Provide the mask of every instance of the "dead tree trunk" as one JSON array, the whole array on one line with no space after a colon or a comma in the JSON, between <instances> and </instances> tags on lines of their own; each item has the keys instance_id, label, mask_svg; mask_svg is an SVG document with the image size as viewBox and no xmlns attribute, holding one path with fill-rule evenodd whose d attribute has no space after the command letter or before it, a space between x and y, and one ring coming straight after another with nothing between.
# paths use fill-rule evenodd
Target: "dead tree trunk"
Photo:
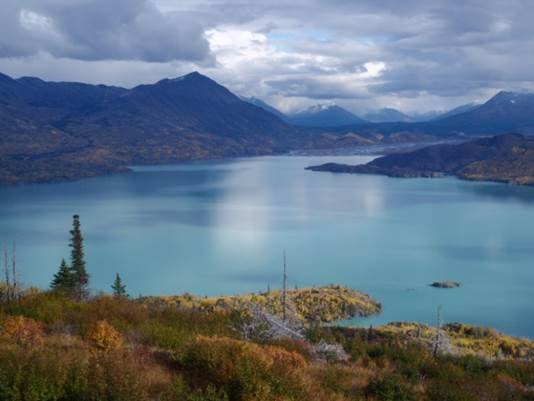
<instances>
[{"instance_id":1,"label":"dead tree trunk","mask_svg":"<svg viewBox=\"0 0 534 401\"><path fill-rule=\"evenodd\" d=\"M287 298L287 292L286 294L287 286L287 281L286 260L286 252L284 249L283 256L283 291L282 295L283 313L283 320L285 323L287 316L286 317Z\"/></svg>"},{"instance_id":2,"label":"dead tree trunk","mask_svg":"<svg viewBox=\"0 0 534 401\"><path fill-rule=\"evenodd\" d=\"M441 313L442 307L440 304L437 309L436 334L434 342L433 353L433 357L436 358L440 350L441 342L442 341L441 334Z\"/></svg>"},{"instance_id":3,"label":"dead tree trunk","mask_svg":"<svg viewBox=\"0 0 534 401\"><path fill-rule=\"evenodd\" d=\"M11 284L9 267L8 262L8 252L6 246L4 246L4 263L5 283L6 287L5 290L5 301L9 302L11 297Z\"/></svg>"},{"instance_id":4,"label":"dead tree trunk","mask_svg":"<svg viewBox=\"0 0 534 401\"><path fill-rule=\"evenodd\" d=\"M12 298L17 300L18 296L18 283L16 267L16 243L14 240L12 250Z\"/></svg>"}]
</instances>

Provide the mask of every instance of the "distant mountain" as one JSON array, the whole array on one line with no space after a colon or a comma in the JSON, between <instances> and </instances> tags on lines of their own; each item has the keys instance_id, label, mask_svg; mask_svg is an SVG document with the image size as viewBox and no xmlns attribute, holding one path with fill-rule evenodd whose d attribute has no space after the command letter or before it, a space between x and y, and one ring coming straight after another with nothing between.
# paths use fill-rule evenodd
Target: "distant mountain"
<instances>
[{"instance_id":1,"label":"distant mountain","mask_svg":"<svg viewBox=\"0 0 534 401\"><path fill-rule=\"evenodd\" d=\"M414 122L424 122L432 120L436 118L442 114L441 112L437 111L433 110L435 111L430 111L410 114L411 121Z\"/></svg>"},{"instance_id":2,"label":"distant mountain","mask_svg":"<svg viewBox=\"0 0 534 401\"><path fill-rule=\"evenodd\" d=\"M475 109L479 107L481 105L477 103L470 103L468 104L462 105L452 109L442 114L438 115L433 118L433 120L440 120L449 117L467 112Z\"/></svg>"},{"instance_id":3,"label":"distant mountain","mask_svg":"<svg viewBox=\"0 0 534 401\"><path fill-rule=\"evenodd\" d=\"M444 144L426 147L412 152L391 154L374 160L364 165L355 166L332 163L309 167L310 170L346 173L379 174L395 177L431 177L443 175L454 175L463 179L497 181L525 185L534 185L534 138L523 136L519 134L507 134L459 144Z\"/></svg>"},{"instance_id":4,"label":"distant mountain","mask_svg":"<svg viewBox=\"0 0 534 401\"><path fill-rule=\"evenodd\" d=\"M124 166L134 163L162 163L193 159L279 153L298 147L308 146L309 135L289 125L271 113L242 100L225 88L207 77L195 72L176 79L165 79L150 85L141 85L131 89L63 82L46 82L36 78L12 79L5 75L0 75L0 183L30 181L60 180L124 170Z\"/></svg>"},{"instance_id":5,"label":"distant mountain","mask_svg":"<svg viewBox=\"0 0 534 401\"><path fill-rule=\"evenodd\" d=\"M275 115L281 119L286 121L287 117L284 113L283 113L274 107L270 105L258 98L252 97L241 97L241 99L245 101L261 108Z\"/></svg>"},{"instance_id":6,"label":"distant mountain","mask_svg":"<svg viewBox=\"0 0 534 401\"><path fill-rule=\"evenodd\" d=\"M384 108L379 110L368 113L364 115L364 119L371 122L376 123L404 122L423 122L431 120L441 114L436 111L432 111L421 113L407 114L395 109L391 108Z\"/></svg>"},{"instance_id":7,"label":"distant mountain","mask_svg":"<svg viewBox=\"0 0 534 401\"><path fill-rule=\"evenodd\" d=\"M467 107L467 111L460 112L456 111L446 117L420 122L393 122L358 124L340 127L335 130L339 134L357 131L361 135L370 135L380 133L391 140L393 136L401 133L406 137L409 133L418 136L427 135L445 137L462 135L473 136L481 136L494 135L513 132L528 135L534 135L534 94L530 93L510 92L500 92L483 104Z\"/></svg>"},{"instance_id":8,"label":"distant mountain","mask_svg":"<svg viewBox=\"0 0 534 401\"><path fill-rule=\"evenodd\" d=\"M411 122L413 118L407 115L403 113L398 110L391 108L384 108L379 110L368 113L364 115L364 119L368 121L376 123L391 122Z\"/></svg>"},{"instance_id":9,"label":"distant mountain","mask_svg":"<svg viewBox=\"0 0 534 401\"><path fill-rule=\"evenodd\" d=\"M288 120L291 124L300 126L321 127L332 127L363 123L367 122L349 111L337 105L316 105L305 110L288 116Z\"/></svg>"},{"instance_id":10,"label":"distant mountain","mask_svg":"<svg viewBox=\"0 0 534 401\"><path fill-rule=\"evenodd\" d=\"M513 132L529 134L534 134L534 94L530 93L509 92L501 91L485 103L477 107L471 108L470 110L431 122L435 126L439 127L440 131L446 130L450 131L454 130L465 134L474 135L496 134L506 132Z\"/></svg>"}]
</instances>

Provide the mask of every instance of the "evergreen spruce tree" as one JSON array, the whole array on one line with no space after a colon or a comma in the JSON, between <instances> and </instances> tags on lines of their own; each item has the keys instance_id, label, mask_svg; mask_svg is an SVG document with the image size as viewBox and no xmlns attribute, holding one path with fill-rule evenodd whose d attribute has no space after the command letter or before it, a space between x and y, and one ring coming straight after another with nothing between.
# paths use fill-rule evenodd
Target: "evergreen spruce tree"
<instances>
[{"instance_id":1,"label":"evergreen spruce tree","mask_svg":"<svg viewBox=\"0 0 534 401\"><path fill-rule=\"evenodd\" d=\"M72 294L74 290L74 278L72 272L70 268L67 264L63 258L60 265L60 266L51 283L51 290L59 292L66 294Z\"/></svg>"},{"instance_id":2,"label":"evergreen spruce tree","mask_svg":"<svg viewBox=\"0 0 534 401\"><path fill-rule=\"evenodd\" d=\"M73 227L70 231L71 238L69 245L71 248L71 264L70 268L73 276L74 288L75 295L80 301L88 296L88 290L89 276L86 270L86 265L84 256L83 241L83 236L81 232L79 215L73 215Z\"/></svg>"},{"instance_id":3,"label":"evergreen spruce tree","mask_svg":"<svg viewBox=\"0 0 534 401\"><path fill-rule=\"evenodd\" d=\"M113 284L111 287L113 291L113 296L121 298L126 297L128 296L126 292L126 287L122 282L120 275L117 273Z\"/></svg>"}]
</instances>

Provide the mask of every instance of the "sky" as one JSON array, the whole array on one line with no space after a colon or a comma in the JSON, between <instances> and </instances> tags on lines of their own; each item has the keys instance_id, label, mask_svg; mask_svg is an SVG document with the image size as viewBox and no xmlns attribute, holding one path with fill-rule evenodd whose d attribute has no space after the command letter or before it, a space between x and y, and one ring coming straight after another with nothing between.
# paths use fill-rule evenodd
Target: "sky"
<instances>
[{"instance_id":1,"label":"sky","mask_svg":"<svg viewBox=\"0 0 534 401\"><path fill-rule=\"evenodd\" d=\"M209 76L239 95L258 97L286 112L296 111L315 104L337 104L359 114L384 107L392 107L408 113L422 113L434 110L443 111L465 103L484 101L500 90L534 90L534 1L526 0L271 0L1 0L0 27L0 71L13 77L36 76L46 80L98 83L128 87L179 76L195 70Z\"/></svg>"}]
</instances>

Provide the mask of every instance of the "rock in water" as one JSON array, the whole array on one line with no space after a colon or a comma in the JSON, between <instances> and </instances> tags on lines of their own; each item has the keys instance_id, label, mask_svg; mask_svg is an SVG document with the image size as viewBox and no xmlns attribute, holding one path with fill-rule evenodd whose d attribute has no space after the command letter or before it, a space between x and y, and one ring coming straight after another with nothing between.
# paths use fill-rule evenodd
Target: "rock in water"
<instances>
[{"instance_id":1,"label":"rock in water","mask_svg":"<svg viewBox=\"0 0 534 401\"><path fill-rule=\"evenodd\" d=\"M429 285L436 288L445 288L447 289L452 288L456 288L461 286L461 284L460 282L452 281L436 281Z\"/></svg>"}]
</instances>

